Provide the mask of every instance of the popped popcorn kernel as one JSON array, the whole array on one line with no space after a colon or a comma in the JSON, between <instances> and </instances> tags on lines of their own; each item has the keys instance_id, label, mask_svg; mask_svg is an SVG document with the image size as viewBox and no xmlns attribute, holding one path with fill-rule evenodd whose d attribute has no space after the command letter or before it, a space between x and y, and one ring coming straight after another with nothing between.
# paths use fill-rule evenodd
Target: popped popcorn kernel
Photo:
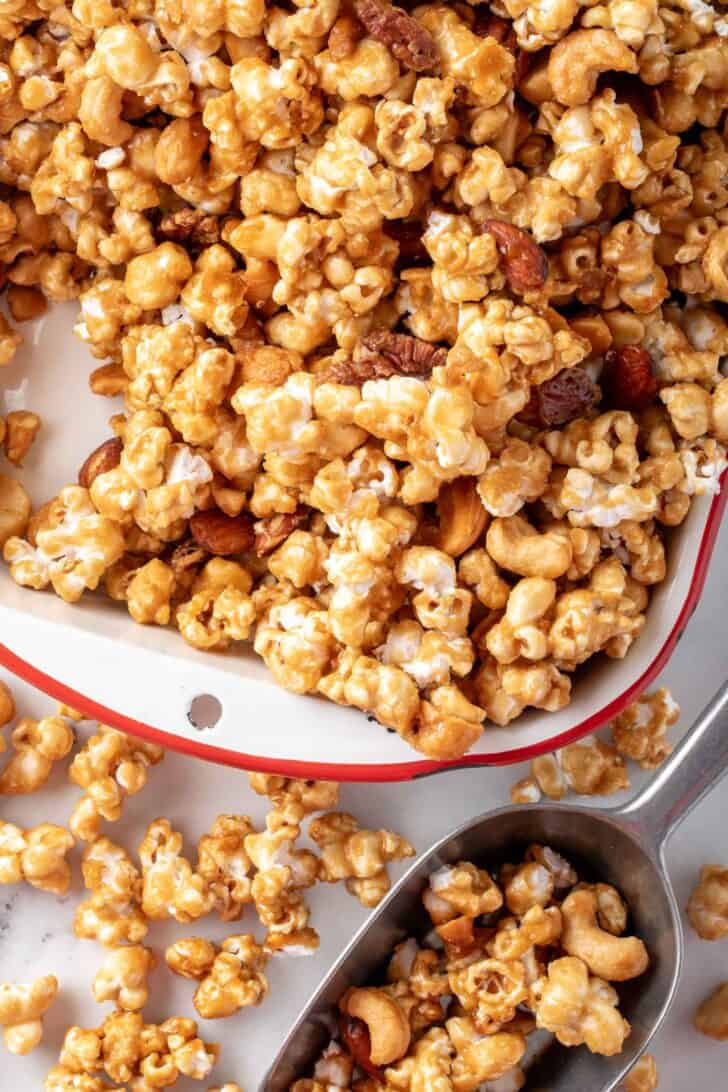
<instances>
[{"instance_id":1,"label":"popped popcorn kernel","mask_svg":"<svg viewBox=\"0 0 728 1092\"><path fill-rule=\"evenodd\" d=\"M26 1055L40 1043L43 1033L42 1016L54 1001L58 990L58 982L53 974L38 978L30 984L18 984L5 982L0 984L0 1025L3 1029L3 1037L6 1048L12 1054Z\"/></svg>"}]
</instances>

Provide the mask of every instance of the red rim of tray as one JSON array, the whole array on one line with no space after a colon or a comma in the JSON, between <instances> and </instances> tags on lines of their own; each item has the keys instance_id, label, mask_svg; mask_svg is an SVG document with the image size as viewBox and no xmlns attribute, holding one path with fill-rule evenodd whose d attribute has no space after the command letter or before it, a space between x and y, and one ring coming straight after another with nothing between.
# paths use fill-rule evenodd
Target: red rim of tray
<instances>
[{"instance_id":1,"label":"red rim of tray","mask_svg":"<svg viewBox=\"0 0 728 1092\"><path fill-rule=\"evenodd\" d=\"M114 711L62 683L14 653L0 642L0 664L30 684L94 719L163 747L209 761L258 772L265 772L286 776L356 782L391 782L408 780L448 770L482 766L498 766L521 762L576 741L614 717L656 677L668 660L700 598L728 494L728 488L723 488L713 501L706 520L688 593L673 627L650 665L632 685L604 707L574 727L539 743L492 754L480 753L445 762L422 759L399 763L373 764L344 764L313 762L290 759L267 759L181 737L158 729ZM728 487L728 471L721 478L721 486Z\"/></svg>"}]
</instances>

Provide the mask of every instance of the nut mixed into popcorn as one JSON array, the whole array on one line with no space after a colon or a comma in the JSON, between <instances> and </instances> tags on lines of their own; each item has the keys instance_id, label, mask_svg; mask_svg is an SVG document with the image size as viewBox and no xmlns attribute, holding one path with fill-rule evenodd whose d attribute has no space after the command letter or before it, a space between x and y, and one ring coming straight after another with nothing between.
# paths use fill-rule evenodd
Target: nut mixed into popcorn
<instances>
[{"instance_id":1,"label":"nut mixed into popcorn","mask_svg":"<svg viewBox=\"0 0 728 1092\"><path fill-rule=\"evenodd\" d=\"M471 862L459 861L432 873L422 898L435 930L422 942L412 937L396 946L383 983L348 989L339 1001L338 1034L316 1064L312 1077L294 1081L290 1092L317 1092L326 1088L445 1089L468 1092L487 1087L521 1088L526 1081L521 1063L527 1065L528 1038L534 1031L548 1032L566 1047L584 1045L595 1054L619 1054L631 1028L618 1009L619 997L612 983L637 978L649 967L649 955L642 940L628 933L627 911L617 890L605 884L582 884L569 864L548 846L533 845L521 864L505 864L496 878ZM655 1088L655 1081L648 1083L650 1059L645 1055L634 1072L645 1079L629 1088Z\"/></svg>"},{"instance_id":2,"label":"nut mixed into popcorn","mask_svg":"<svg viewBox=\"0 0 728 1092\"><path fill-rule=\"evenodd\" d=\"M722 115L728 93L726 21L703 3L539 4L504 0L495 7L426 3L406 12L384 0L333 2L102 5L72 4L6 4L0 14L0 278L10 317L0 316L0 366L11 361L22 338L14 326L41 313L47 300L78 300L77 334L99 363L88 379L92 392L125 399L108 440L81 459L80 477L34 514L20 481L0 475L0 542L14 581L73 601L100 587L142 625L174 626L197 649L223 651L250 642L281 685L362 710L434 760L458 758L491 723L506 725L527 709L558 710L568 704L577 669L593 656L624 657L644 627L651 590L666 574L666 530L684 521L693 498L718 492L728 444L728 381L719 370L728 335L721 305L728 301L727 142ZM615 724L616 749L649 767L661 759L670 711L656 706ZM112 770L90 783L74 828L84 838L119 807ZM41 422L35 413L13 410L0 425L8 458L19 465Z\"/></svg>"}]
</instances>

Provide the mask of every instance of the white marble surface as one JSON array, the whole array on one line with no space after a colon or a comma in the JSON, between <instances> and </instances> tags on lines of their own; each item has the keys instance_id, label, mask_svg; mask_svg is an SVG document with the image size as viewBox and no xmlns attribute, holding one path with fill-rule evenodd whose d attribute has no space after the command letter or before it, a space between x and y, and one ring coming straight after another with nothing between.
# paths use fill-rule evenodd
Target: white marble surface
<instances>
[{"instance_id":1,"label":"white marble surface","mask_svg":"<svg viewBox=\"0 0 728 1092\"><path fill-rule=\"evenodd\" d=\"M56 973L63 989L47 1019L43 1045L24 1060L0 1052L0 1092L41 1091L44 1075L57 1055L64 1030L71 1022L93 1027L112 1006L96 1006L89 986L103 953L95 943L76 939L71 928L74 908L81 894L77 851L73 854L75 881L72 893L62 900L21 886L0 889L0 978L22 982L43 973ZM264 1005L224 1021L201 1023L203 1037L223 1044L214 1084L234 1079L248 1092L255 1091L284 1033L347 938L364 919L365 911L338 887L319 886L311 895L315 923L323 936L320 951L310 959L276 959L270 967L270 994ZM456 772L408 785L343 787L341 804L369 825L388 825L408 836L420 851L467 817L507 802L509 785L524 772L523 766L506 769ZM185 834L190 849L219 812L246 812L261 822L266 804L249 790L245 774L170 754L153 773L147 790L128 802L123 821L107 829L111 837L134 849L150 819L164 814ZM689 1022L697 1002L719 981L728 978L728 939L710 944L699 940L688 928L686 972L675 1005L653 1048L660 1068L660 1092L724 1088L728 1046L698 1036ZM663 678L684 708L679 731L684 729L728 673L728 606L728 524L724 525L702 601ZM701 862L728 862L728 779L681 827L669 847L669 866L680 904L684 905ZM65 822L78 792L59 769L38 796L0 799L0 816L27 825L43 821ZM157 1021L174 1014L194 1016L191 983L171 976L163 965L155 971L148 1017ZM231 927L211 919L195 926L153 925L147 941L160 952L173 939L195 932L219 939L230 933L255 928L250 915ZM11 679L21 713L38 716L51 708L50 699ZM208 1086L179 1083L179 1092Z\"/></svg>"}]
</instances>

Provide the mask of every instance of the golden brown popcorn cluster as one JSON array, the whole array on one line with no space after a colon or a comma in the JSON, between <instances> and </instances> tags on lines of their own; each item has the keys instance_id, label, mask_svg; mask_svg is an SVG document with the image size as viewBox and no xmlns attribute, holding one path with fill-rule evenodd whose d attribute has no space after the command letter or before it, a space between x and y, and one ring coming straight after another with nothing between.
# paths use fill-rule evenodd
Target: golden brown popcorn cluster
<instances>
[{"instance_id":1,"label":"golden brown popcorn cluster","mask_svg":"<svg viewBox=\"0 0 728 1092\"><path fill-rule=\"evenodd\" d=\"M431 759L456 758L475 743L489 721L504 726L527 709L557 710L569 703L573 674L591 656L624 657L644 626L651 588L665 577L665 529L683 522L693 497L718 491L728 439L728 381L719 370L728 332L719 304L728 301L727 142L722 115L728 100L728 25L709 4L646 0L548 5L502 0L494 7L425 3L405 11L384 0L311 0L288 9L264 2L98 4L67 0L56 5L6 4L0 17L0 289L5 285L10 318L0 317L0 364L10 361L21 339L13 324L37 316L49 300L79 300L76 332L99 363L88 380L94 394L124 396L125 410L111 419L112 436L84 461L77 480L34 514L20 482L0 476L0 541L14 580L73 602L99 586L140 624L173 626L196 648L220 651L250 642L282 686L366 711ZM7 455L19 464L41 421L26 410L3 421ZM654 764L661 745L646 743L642 724L618 728L639 762Z\"/></svg>"},{"instance_id":2,"label":"golden brown popcorn cluster","mask_svg":"<svg viewBox=\"0 0 728 1092\"><path fill-rule=\"evenodd\" d=\"M628 932L628 912L617 890L609 885L581 883L568 862L548 846L532 845L521 863L503 865L496 879L474 863L464 861L442 867L431 875L422 898L435 930L422 942L413 936L396 946L382 984L348 989L341 998L338 1035L317 1062L312 1077L295 1081L290 1092L322 1092L332 1086L357 1092L437 1088L447 1092L471 1092L497 1081L499 1087L516 1090L524 1086L528 1037L537 1030L548 1031L564 1046L584 1045L595 1054L619 1054L631 1028L619 1011L615 983L640 977L650 965L645 943ZM629 1089L656 1087L655 1063L645 1055L630 1077ZM655 1083L645 1083L651 1072Z\"/></svg>"},{"instance_id":3,"label":"golden brown popcorn cluster","mask_svg":"<svg viewBox=\"0 0 728 1092\"><path fill-rule=\"evenodd\" d=\"M645 693L635 702L626 707L611 723L612 744L594 736L588 736L555 752L542 755L532 760L529 775L515 783L511 789L512 803L535 803L544 796L559 801L570 792L580 795L607 795L630 787L629 762L634 761L647 771L656 768L670 755L673 746L666 737L667 730L677 722L680 716L680 708L668 689L664 687L650 693Z\"/></svg>"},{"instance_id":4,"label":"golden brown popcorn cluster","mask_svg":"<svg viewBox=\"0 0 728 1092\"><path fill-rule=\"evenodd\" d=\"M42 1017L55 999L58 989L58 982L54 975L46 975L28 984L0 983L0 1025L3 1029L3 1035L5 1046L10 1053L23 1055L28 1053L40 1043L43 1034Z\"/></svg>"}]
</instances>

